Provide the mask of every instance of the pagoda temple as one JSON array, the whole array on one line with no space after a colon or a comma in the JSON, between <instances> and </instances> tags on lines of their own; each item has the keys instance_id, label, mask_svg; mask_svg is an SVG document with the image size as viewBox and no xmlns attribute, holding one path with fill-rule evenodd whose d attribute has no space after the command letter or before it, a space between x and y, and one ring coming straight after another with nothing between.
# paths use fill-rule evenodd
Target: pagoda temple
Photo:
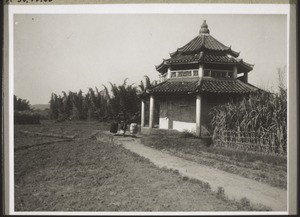
<instances>
[{"instance_id":1,"label":"pagoda temple","mask_svg":"<svg viewBox=\"0 0 300 217\"><path fill-rule=\"evenodd\" d=\"M160 82L146 92L143 96L141 110L141 120L142 132L145 127L145 102L150 99L149 112L149 122L148 129L154 128L154 105L159 104L158 128L163 129L172 129L180 131L189 131L194 133L198 136L203 136L211 120L209 113L211 108L217 105L224 104L230 100L239 99L244 96L256 92L258 88L248 83L248 73L252 70L254 65L248 63L239 58L239 53L226 46L211 36L205 20L204 20L198 35L185 45L179 48L174 52L170 54L170 58L164 59L162 63L155 67L159 74Z\"/></svg>"}]
</instances>

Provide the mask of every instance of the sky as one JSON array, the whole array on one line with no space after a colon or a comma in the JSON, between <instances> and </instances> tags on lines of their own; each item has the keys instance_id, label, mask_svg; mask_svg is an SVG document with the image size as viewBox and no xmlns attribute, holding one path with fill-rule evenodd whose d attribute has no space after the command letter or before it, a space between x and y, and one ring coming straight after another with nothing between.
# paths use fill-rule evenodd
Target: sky
<instances>
[{"instance_id":1,"label":"sky","mask_svg":"<svg viewBox=\"0 0 300 217\"><path fill-rule=\"evenodd\" d=\"M14 94L30 101L30 104L45 104L49 102L51 93L62 94L62 91L77 91L82 90L85 94L89 87L102 89L103 85L110 86L108 82L122 84L125 78L128 78L128 84L139 84L146 74L152 80L158 80L159 73L155 70L155 65L159 65L163 58L169 58L169 53L174 52L179 47L183 46L198 35L202 22L206 20L211 35L226 46L231 46L233 50L240 52L240 58L249 63L254 64L254 69L249 74L249 83L261 88L277 91L278 79L277 68L287 66L287 15L238 15L188 14L14 14Z\"/></svg>"}]
</instances>

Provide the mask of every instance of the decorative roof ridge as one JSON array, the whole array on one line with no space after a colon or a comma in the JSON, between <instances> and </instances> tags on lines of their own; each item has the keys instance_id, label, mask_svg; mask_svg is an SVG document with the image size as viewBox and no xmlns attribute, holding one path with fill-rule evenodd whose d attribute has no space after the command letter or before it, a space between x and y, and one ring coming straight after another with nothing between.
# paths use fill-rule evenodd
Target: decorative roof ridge
<instances>
[{"instance_id":1,"label":"decorative roof ridge","mask_svg":"<svg viewBox=\"0 0 300 217\"><path fill-rule=\"evenodd\" d=\"M163 63L158 64L160 65L154 65L156 69L157 69L162 66Z\"/></svg>"},{"instance_id":2,"label":"decorative roof ridge","mask_svg":"<svg viewBox=\"0 0 300 217\"><path fill-rule=\"evenodd\" d=\"M177 53L177 49L178 49L177 47L176 51L172 52L169 52L169 56L171 57L175 55Z\"/></svg>"},{"instance_id":3,"label":"decorative roof ridge","mask_svg":"<svg viewBox=\"0 0 300 217\"><path fill-rule=\"evenodd\" d=\"M160 70L158 69L161 68L165 65L165 60L166 59L162 58L163 60L159 65L155 65L156 70Z\"/></svg>"},{"instance_id":4,"label":"decorative roof ridge","mask_svg":"<svg viewBox=\"0 0 300 217\"><path fill-rule=\"evenodd\" d=\"M243 57L241 60L242 63L252 67L254 67L255 64L251 64L244 61L243 62Z\"/></svg>"},{"instance_id":5,"label":"decorative roof ridge","mask_svg":"<svg viewBox=\"0 0 300 217\"><path fill-rule=\"evenodd\" d=\"M228 50L232 56L236 57L236 58L240 55L240 51L238 52L231 49L231 44L229 47L229 50Z\"/></svg>"},{"instance_id":6,"label":"decorative roof ridge","mask_svg":"<svg viewBox=\"0 0 300 217\"><path fill-rule=\"evenodd\" d=\"M243 62L243 58L240 59L238 58L235 59L239 62L237 63L243 64L249 67L253 68L255 64L251 64L244 61Z\"/></svg>"},{"instance_id":7,"label":"decorative roof ridge","mask_svg":"<svg viewBox=\"0 0 300 217\"><path fill-rule=\"evenodd\" d=\"M155 68L158 68L162 66L164 62L159 63L161 64L155 65L154 64Z\"/></svg>"},{"instance_id":8,"label":"decorative roof ridge","mask_svg":"<svg viewBox=\"0 0 300 217\"><path fill-rule=\"evenodd\" d=\"M203 34L201 35L202 39L202 42L199 49L200 51L202 47L206 48L205 45L205 35Z\"/></svg>"}]
</instances>

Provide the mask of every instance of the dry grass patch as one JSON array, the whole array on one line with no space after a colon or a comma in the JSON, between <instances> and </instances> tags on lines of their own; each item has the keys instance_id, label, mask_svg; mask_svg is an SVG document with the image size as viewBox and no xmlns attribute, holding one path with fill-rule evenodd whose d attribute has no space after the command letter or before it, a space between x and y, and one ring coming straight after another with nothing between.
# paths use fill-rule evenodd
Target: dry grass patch
<instances>
[{"instance_id":1,"label":"dry grass patch","mask_svg":"<svg viewBox=\"0 0 300 217\"><path fill-rule=\"evenodd\" d=\"M166 151L170 154L189 160L194 161L209 166L248 178L263 182L279 188L286 189L287 187L287 161L286 157L268 155L256 153L247 153L240 151L231 150L213 147L200 139L191 137L183 138L181 134L176 135L156 135L144 136L141 140L142 143L147 146Z\"/></svg>"}]
</instances>

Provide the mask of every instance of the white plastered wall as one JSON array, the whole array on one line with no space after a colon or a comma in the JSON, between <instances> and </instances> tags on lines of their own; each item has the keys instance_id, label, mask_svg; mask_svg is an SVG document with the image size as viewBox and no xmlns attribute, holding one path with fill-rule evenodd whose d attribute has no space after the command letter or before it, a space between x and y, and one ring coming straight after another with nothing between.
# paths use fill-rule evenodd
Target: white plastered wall
<instances>
[{"instance_id":1,"label":"white plastered wall","mask_svg":"<svg viewBox=\"0 0 300 217\"><path fill-rule=\"evenodd\" d=\"M196 132L196 123L185 122L179 121L173 121L173 129L177 130L181 132L186 131L192 132Z\"/></svg>"}]
</instances>

